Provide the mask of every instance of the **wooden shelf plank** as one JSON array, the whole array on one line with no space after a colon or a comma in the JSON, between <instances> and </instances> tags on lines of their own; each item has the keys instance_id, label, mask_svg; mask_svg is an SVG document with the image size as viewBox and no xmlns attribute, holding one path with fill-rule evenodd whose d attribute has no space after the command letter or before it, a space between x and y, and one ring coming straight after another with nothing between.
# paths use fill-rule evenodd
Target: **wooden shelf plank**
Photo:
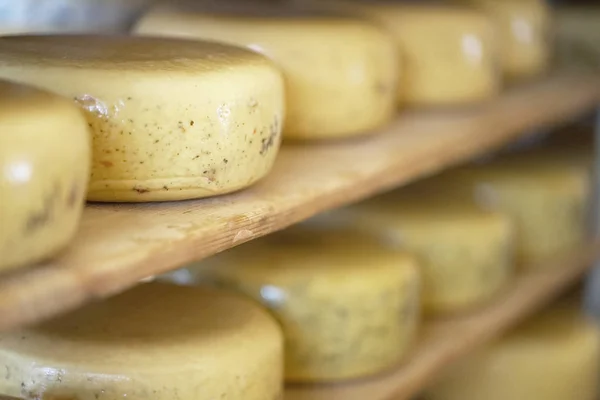
<instances>
[{"instance_id":1,"label":"wooden shelf plank","mask_svg":"<svg viewBox=\"0 0 600 400\"><path fill-rule=\"evenodd\" d=\"M600 242L584 247L562 257L555 258L547 268L534 272L524 273L518 277L510 288L489 305L467 314L443 319L436 319L426 323L421 335L421 339L412 355L398 368L380 377L352 383L331 385L290 387L286 392L284 400L407 400L419 393L422 389L442 368L481 345L498 336L548 303L574 284L592 265L593 261L600 255Z\"/></svg>"},{"instance_id":2,"label":"wooden shelf plank","mask_svg":"<svg viewBox=\"0 0 600 400\"><path fill-rule=\"evenodd\" d=\"M377 192L414 180L493 149L523 135L526 131L567 121L596 106L600 98L600 78L559 75L528 86L512 90L487 104L469 108L440 111L403 113L394 124L376 136L342 142L313 145L292 145L284 147L272 174L253 188L239 193L214 199L172 203L137 205L88 205L78 235L68 250L54 260L29 269L0 276L0 330L48 317L78 306L91 299L110 295L128 288L144 277L165 272L191 261L205 257L256 237L278 230L323 211L364 198Z\"/></svg>"}]
</instances>

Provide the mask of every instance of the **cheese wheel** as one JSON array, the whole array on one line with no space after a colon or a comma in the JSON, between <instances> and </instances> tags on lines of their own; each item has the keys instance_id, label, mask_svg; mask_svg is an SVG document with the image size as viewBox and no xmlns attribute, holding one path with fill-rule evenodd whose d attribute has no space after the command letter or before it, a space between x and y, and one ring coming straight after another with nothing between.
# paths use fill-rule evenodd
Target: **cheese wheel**
<instances>
[{"instance_id":1,"label":"cheese wheel","mask_svg":"<svg viewBox=\"0 0 600 400\"><path fill-rule=\"evenodd\" d=\"M487 347L451 365L441 377L426 391L425 400L565 400L596 400L598 394L597 383L600 355L600 335L599 328L580 314L576 308L561 306L557 309L549 309Z\"/></svg>"},{"instance_id":2,"label":"cheese wheel","mask_svg":"<svg viewBox=\"0 0 600 400\"><path fill-rule=\"evenodd\" d=\"M363 236L344 231L326 231L310 228L293 228L225 252L190 268L196 282L213 283L240 291L260 302L269 309L282 325L286 343L286 380L294 382L335 381L361 377L379 372L398 362L411 346L419 319L419 277L414 262L409 256L389 250Z\"/></svg>"},{"instance_id":3,"label":"cheese wheel","mask_svg":"<svg viewBox=\"0 0 600 400\"><path fill-rule=\"evenodd\" d=\"M468 190L484 208L504 212L511 216L515 224L517 255L522 264L529 267L544 267L546 261L559 254L571 250L582 243L585 237L585 218L590 192L590 168L580 161L569 161L567 157L546 157L522 155L518 157L505 157L485 164L462 167L443 174L436 179L436 184L444 190Z\"/></svg>"},{"instance_id":4,"label":"cheese wheel","mask_svg":"<svg viewBox=\"0 0 600 400\"><path fill-rule=\"evenodd\" d=\"M367 1L329 0L326 4L367 17L387 28L392 33L401 52L403 73L399 88L400 103L412 106L424 106L469 103L486 99L498 93L500 86L500 77L497 66L497 51L494 41L494 32L492 22L481 12L455 6L411 3L407 4L377 1Z\"/></svg>"},{"instance_id":5,"label":"cheese wheel","mask_svg":"<svg viewBox=\"0 0 600 400\"><path fill-rule=\"evenodd\" d=\"M477 7L486 12L493 18L496 24L502 60L502 69L506 77L510 80L518 80L535 76L544 72L548 69L551 56L552 42L551 38L552 22L551 12L545 0L458 0Z\"/></svg>"},{"instance_id":6,"label":"cheese wheel","mask_svg":"<svg viewBox=\"0 0 600 400\"><path fill-rule=\"evenodd\" d=\"M93 133L93 161L88 199L95 201L117 201L136 202L185 199L212 196L241 189L260 179L270 170L278 150L284 108L283 83L280 73L266 58L247 50L214 43L180 41L160 39L99 36L24 36L0 38L0 77L7 77L41 86L71 98L84 110Z\"/></svg>"},{"instance_id":7,"label":"cheese wheel","mask_svg":"<svg viewBox=\"0 0 600 400\"><path fill-rule=\"evenodd\" d=\"M377 237L389 246L411 252L417 256L423 281L422 300L424 311L430 314L456 312L475 307L493 298L511 280L513 269L512 225L509 218L503 214L481 210L466 198L454 197L425 184L405 188L398 192L378 197L331 213L320 218L328 223L348 225Z\"/></svg>"},{"instance_id":8,"label":"cheese wheel","mask_svg":"<svg viewBox=\"0 0 600 400\"><path fill-rule=\"evenodd\" d=\"M235 295L208 289L181 287L175 285L150 283L139 286L130 291L37 326L0 334L0 362L3 372L0 382L0 393L27 399L130 400L209 400L218 399L239 400L278 400L282 394L283 347L281 333L275 322L259 307Z\"/></svg>"},{"instance_id":9,"label":"cheese wheel","mask_svg":"<svg viewBox=\"0 0 600 400\"><path fill-rule=\"evenodd\" d=\"M138 24L136 30L138 34L210 39L246 46L270 57L283 71L286 82L286 98L287 110L283 136L287 139L328 139L369 134L391 120L395 114L395 91L398 79L398 57L392 39L378 28L361 21L333 15L314 15L297 10L283 8L272 5L265 9L245 6L242 1L235 9L223 6L205 9L172 7L159 7L149 12Z\"/></svg>"},{"instance_id":10,"label":"cheese wheel","mask_svg":"<svg viewBox=\"0 0 600 400\"><path fill-rule=\"evenodd\" d=\"M0 80L0 172L0 261L0 270L9 269L37 262L53 255L67 245L74 235L78 226L84 202L90 167L90 137L86 121L79 109L69 101L58 96L36 89Z\"/></svg>"}]
</instances>

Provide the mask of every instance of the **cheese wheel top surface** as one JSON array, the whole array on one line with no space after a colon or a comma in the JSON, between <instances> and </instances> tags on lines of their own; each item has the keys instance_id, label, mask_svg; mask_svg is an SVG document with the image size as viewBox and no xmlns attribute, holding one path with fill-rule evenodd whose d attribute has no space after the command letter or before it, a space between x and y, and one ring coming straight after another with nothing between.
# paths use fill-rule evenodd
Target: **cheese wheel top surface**
<instances>
[{"instance_id":1,"label":"cheese wheel top surface","mask_svg":"<svg viewBox=\"0 0 600 400\"><path fill-rule=\"evenodd\" d=\"M92 304L65 316L55 319L33 328L26 328L20 331L0 334L2 353L10 353L29 358L39 364L51 364L56 367L85 366L92 372L101 372L106 368L128 371L183 371L203 358L199 353L194 357L188 354L195 344L201 346L207 343L211 345L210 353L226 357L239 353L250 355L254 353L244 345L253 342L257 345L276 346L278 341L277 329L265 312L238 296L211 289L200 289L153 283L144 285L99 303ZM155 352L168 351L162 363L153 362ZM249 333L262 335L251 339ZM239 341L240 346L231 346L234 341ZM189 358L189 363L184 362L186 353ZM225 343L220 338L228 338ZM208 362L205 367L210 368Z\"/></svg>"},{"instance_id":2,"label":"cheese wheel top surface","mask_svg":"<svg viewBox=\"0 0 600 400\"><path fill-rule=\"evenodd\" d=\"M233 67L239 64L247 65L253 63L260 65L269 64L268 60L251 51L238 47L206 41L202 42L156 38L145 38L122 36L68 35L55 35L47 36L26 35L0 37L1 65L30 63L48 67L67 67L79 69L132 70L146 71L150 73L175 71L192 73L207 72L217 69L221 69L226 65Z\"/></svg>"},{"instance_id":3,"label":"cheese wheel top surface","mask_svg":"<svg viewBox=\"0 0 600 400\"><path fill-rule=\"evenodd\" d=\"M0 362L9 376L0 382L0 392L9 394L34 397L59 396L86 400L95 398L106 399L128 398L139 399L212 399L222 396L233 399L275 400L280 394L282 367L282 338L276 323L261 308L237 295L211 289L182 287L168 284L151 283L141 285L129 291L98 303L91 304L72 313L37 326L0 334Z\"/></svg>"},{"instance_id":4,"label":"cheese wheel top surface","mask_svg":"<svg viewBox=\"0 0 600 400\"><path fill-rule=\"evenodd\" d=\"M223 253L211 259L222 263L223 268L239 270L238 273L253 275L252 271L261 270L268 271L273 277L281 275L282 277L311 276L316 273L322 276L338 277L352 273L354 277L361 275L363 279L379 279L387 274L390 268L396 269L399 263L413 264L411 257L386 248L375 239L355 231L340 229L317 229L304 226L296 227L256 240ZM230 260L247 260L243 266L238 263L230 263Z\"/></svg>"}]
</instances>

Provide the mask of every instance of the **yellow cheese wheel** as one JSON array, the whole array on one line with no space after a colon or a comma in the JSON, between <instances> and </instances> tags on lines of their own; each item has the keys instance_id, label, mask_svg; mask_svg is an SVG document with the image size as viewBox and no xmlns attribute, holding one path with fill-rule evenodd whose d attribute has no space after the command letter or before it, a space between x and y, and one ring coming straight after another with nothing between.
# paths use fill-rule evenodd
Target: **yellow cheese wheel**
<instances>
[{"instance_id":1,"label":"yellow cheese wheel","mask_svg":"<svg viewBox=\"0 0 600 400\"><path fill-rule=\"evenodd\" d=\"M494 19L498 32L498 38L502 59L502 68L506 77L511 80L517 80L541 74L549 67L552 47L551 32L553 28L551 11L545 0L458 0L478 7Z\"/></svg>"},{"instance_id":2,"label":"yellow cheese wheel","mask_svg":"<svg viewBox=\"0 0 600 400\"><path fill-rule=\"evenodd\" d=\"M212 400L217 399L240 400L279 400L282 394L283 347L281 333L275 322L259 307L235 295L209 289L190 288L167 284L148 283L108 300L92 304L77 311L38 326L0 334L0 366L3 372L0 381L0 393L27 399L129 400Z\"/></svg>"},{"instance_id":3,"label":"yellow cheese wheel","mask_svg":"<svg viewBox=\"0 0 600 400\"><path fill-rule=\"evenodd\" d=\"M590 192L589 166L581 161L569 161L569 156L552 157L550 152L548 157L521 155L517 157L505 157L485 164L462 167L443 174L436 179L436 184L444 190L469 190L481 205L489 209L504 212L511 216L515 224L517 253L520 261L527 266L544 267L546 261L563 252L568 251L581 244L585 236L585 218Z\"/></svg>"},{"instance_id":4,"label":"yellow cheese wheel","mask_svg":"<svg viewBox=\"0 0 600 400\"><path fill-rule=\"evenodd\" d=\"M0 251L0 270L10 269L39 261L53 255L67 245L75 233L80 219L89 177L91 152L88 126L80 110L68 100L40 90L0 80Z\"/></svg>"},{"instance_id":5,"label":"yellow cheese wheel","mask_svg":"<svg viewBox=\"0 0 600 400\"><path fill-rule=\"evenodd\" d=\"M423 292L422 299L424 311L428 313L449 313L475 307L494 297L511 280L513 269L512 225L510 219L503 214L481 210L466 198L454 197L425 183L405 188L398 192L378 197L331 213L320 218L328 223L348 225L377 237L389 246L411 252L417 256L423 281Z\"/></svg>"},{"instance_id":6,"label":"yellow cheese wheel","mask_svg":"<svg viewBox=\"0 0 600 400\"><path fill-rule=\"evenodd\" d=\"M272 5L265 9L245 6L243 2L231 8L224 6L203 9L172 7L159 7L149 12L138 24L136 30L138 34L210 39L246 46L270 57L282 70L285 76L287 108L284 137L288 139L326 139L369 134L393 118L395 111L395 94L398 78L398 58L392 38L377 28L361 21L333 15L318 15Z\"/></svg>"},{"instance_id":7,"label":"yellow cheese wheel","mask_svg":"<svg viewBox=\"0 0 600 400\"><path fill-rule=\"evenodd\" d=\"M286 380L295 382L335 381L371 375L387 368L398 362L410 347L419 321L419 280L417 268L410 256L389 250L364 236L345 231L330 231L311 228L293 228L225 252L190 268L196 282L213 283L240 291L260 302L269 309L282 325L286 343Z\"/></svg>"},{"instance_id":8,"label":"yellow cheese wheel","mask_svg":"<svg viewBox=\"0 0 600 400\"><path fill-rule=\"evenodd\" d=\"M562 305L557 308L551 308L487 347L451 365L439 380L426 390L425 400L596 400L598 394L597 383L600 355L600 332L598 326L582 316L575 307Z\"/></svg>"},{"instance_id":9,"label":"yellow cheese wheel","mask_svg":"<svg viewBox=\"0 0 600 400\"><path fill-rule=\"evenodd\" d=\"M401 78L399 89L400 103L412 106L424 106L476 102L490 97L498 93L500 86L500 76L497 66L497 50L494 40L494 32L492 22L481 12L456 6L409 3L395 3L387 1L365 1L331 0L324 3L340 9L356 13L369 18L385 27L392 33L401 52L403 74Z\"/></svg>"},{"instance_id":10,"label":"yellow cheese wheel","mask_svg":"<svg viewBox=\"0 0 600 400\"><path fill-rule=\"evenodd\" d=\"M7 77L41 86L71 98L84 109L93 133L93 162L88 199L96 201L145 201L176 200L218 195L246 187L261 178L270 170L278 150L284 109L283 82L280 73L266 58L247 50L214 43L181 41L161 39L97 36L25 36L0 38L0 77Z\"/></svg>"}]
</instances>

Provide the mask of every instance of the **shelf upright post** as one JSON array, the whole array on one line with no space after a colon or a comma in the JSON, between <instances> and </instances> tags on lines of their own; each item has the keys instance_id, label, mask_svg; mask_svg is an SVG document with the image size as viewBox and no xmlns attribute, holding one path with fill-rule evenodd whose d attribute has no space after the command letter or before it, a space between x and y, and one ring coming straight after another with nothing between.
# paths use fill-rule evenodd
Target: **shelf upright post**
<instances>
[{"instance_id":1,"label":"shelf upright post","mask_svg":"<svg viewBox=\"0 0 600 400\"><path fill-rule=\"evenodd\" d=\"M591 233L592 238L597 242L600 238L600 108L598 106L594 120L594 152L593 193L592 206L590 216L592 232ZM584 299L586 311L600 321L600 261L596 261L594 267L590 272L587 278L585 286Z\"/></svg>"}]
</instances>

